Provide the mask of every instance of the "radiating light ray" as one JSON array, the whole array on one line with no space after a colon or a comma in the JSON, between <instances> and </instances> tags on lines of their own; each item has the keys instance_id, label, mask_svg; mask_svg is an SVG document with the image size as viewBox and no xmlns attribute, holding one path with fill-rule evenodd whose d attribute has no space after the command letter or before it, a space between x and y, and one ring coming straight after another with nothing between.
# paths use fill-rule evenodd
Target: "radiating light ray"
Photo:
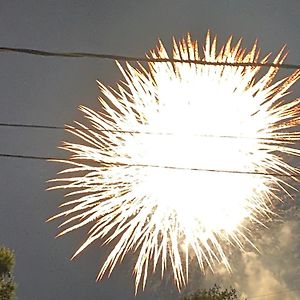
<instances>
[{"instance_id":1,"label":"radiating light ray","mask_svg":"<svg viewBox=\"0 0 300 300\"><path fill-rule=\"evenodd\" d=\"M230 271L230 265L225 252L227 245L234 245L242 250L246 243L256 248L249 235L253 222L264 226L265 220L275 215L272 202L280 200L280 193L285 192L290 185L281 175L298 175L300 170L284 161L284 155L300 156L300 150L294 147L300 136L296 127L300 122L300 99L287 101L283 98L289 93L289 89L300 77L300 70L285 78L273 83L279 68L272 67L263 75L260 66L217 66L171 62L149 62L147 66L118 65L124 79L114 90L99 83L102 94L100 101L101 111L97 112L83 106L79 107L88 120L87 125L76 122L76 127L69 126L68 130L80 139L81 143L65 142L62 148L73 154L69 160L61 161L69 165L54 182L52 189L65 189L71 191L66 195L72 199L60 205L63 211L50 219L65 217L60 235L90 224L88 238L76 252L74 257L99 238L113 247L97 276L100 280L106 272L110 274L116 265L128 252L135 252L137 257L134 269L136 292L140 285L144 288L150 271L155 271L160 265L162 277L169 265L173 272L175 283L179 289L187 283L190 256L196 257L201 271L209 267L212 271L219 262ZM217 52L217 38L212 39L208 32L202 55L196 42L188 35L186 40L173 43L173 59L200 60L208 62L267 63L269 55L260 59L256 42L249 52L241 47L241 39L232 47L232 38ZM148 55L152 58L170 58L163 45L160 41L157 48ZM282 64L286 55L282 49L274 60L274 64Z\"/></svg>"}]
</instances>

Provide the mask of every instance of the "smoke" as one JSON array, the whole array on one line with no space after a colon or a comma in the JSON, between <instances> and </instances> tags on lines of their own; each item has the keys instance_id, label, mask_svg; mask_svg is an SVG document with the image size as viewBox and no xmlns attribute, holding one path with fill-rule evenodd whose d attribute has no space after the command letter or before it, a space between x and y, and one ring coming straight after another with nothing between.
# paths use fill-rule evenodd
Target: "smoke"
<instances>
[{"instance_id":1,"label":"smoke","mask_svg":"<svg viewBox=\"0 0 300 300\"><path fill-rule=\"evenodd\" d=\"M231 279L233 284L242 294L243 298L252 299L295 300L300 298L299 282L300 280L300 258L299 254L300 244L300 225L299 220L300 214L296 207L280 211L281 216L274 224L270 223L269 228L260 230L260 235L255 243L258 247L260 253L254 251L242 253L240 259L234 261L233 272Z\"/></svg>"},{"instance_id":2,"label":"smoke","mask_svg":"<svg viewBox=\"0 0 300 300\"><path fill-rule=\"evenodd\" d=\"M279 216L275 217L273 221L267 224L268 228L259 228L253 237L253 242L258 247L259 252L253 249L248 249L241 253L234 249L229 258L231 264L232 270L231 274L223 267L216 269L214 274L209 272L202 277L199 273L193 272L188 288L183 292L186 294L194 291L200 288L208 288L215 284L219 284L222 288L227 288L231 286L237 289L242 299L284 300L295 300L300 299L300 229L300 213L295 204L291 208L290 204L288 209L283 207L279 212Z\"/></svg>"},{"instance_id":3,"label":"smoke","mask_svg":"<svg viewBox=\"0 0 300 300\"><path fill-rule=\"evenodd\" d=\"M278 300L286 299L293 300L300 299L289 287L288 283L282 275L280 271L276 270L280 267L280 263L278 260L271 265L271 266L267 263L264 260L259 254L251 253L247 253L242 256L243 258L243 262L244 270L240 271L240 279L236 278L235 285L241 293L242 299L250 299L254 298L258 299L260 298Z\"/></svg>"}]
</instances>

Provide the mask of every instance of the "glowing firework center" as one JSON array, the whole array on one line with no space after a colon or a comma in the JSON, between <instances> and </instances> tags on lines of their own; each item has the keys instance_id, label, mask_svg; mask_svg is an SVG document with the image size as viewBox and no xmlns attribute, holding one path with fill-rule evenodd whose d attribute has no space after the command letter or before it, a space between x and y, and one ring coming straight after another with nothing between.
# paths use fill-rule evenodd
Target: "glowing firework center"
<instances>
[{"instance_id":1,"label":"glowing firework center","mask_svg":"<svg viewBox=\"0 0 300 300\"><path fill-rule=\"evenodd\" d=\"M100 100L101 112L96 112L81 106L90 123L86 126L77 122L78 127L69 130L83 140L81 144L65 143L63 148L74 154L67 162L71 167L63 171L64 178L55 179L58 188L71 189L72 199L62 205L66 210L54 217L68 217L62 225L67 226L61 235L90 223L92 227L87 239L74 256L98 238L102 238L106 243L113 242L114 248L101 268L98 279L107 271L111 272L115 265L129 250L138 253L135 268L137 289L140 283L145 286L148 272L160 264L162 273L170 264L178 289L187 282L189 254L195 255L202 270L207 264L212 270L216 260L230 268L222 246L229 242L241 247L246 242L251 244L244 232L245 220L260 223L271 214L270 203L284 187L284 178L280 175L295 174L299 171L283 161L282 154L299 155L299 151L289 146L300 137L293 129L299 122L299 99L287 102L281 101L289 88L300 76L299 71L278 82L271 83L279 69L272 67L263 74L256 76L262 67L256 65L244 66L216 66L201 64L173 62L148 62L148 71L140 65L136 68L127 64L125 69L118 65L126 81L113 90L99 83L103 96ZM190 37L178 43L174 42L173 58L206 62L233 63L266 63L268 56L259 60L256 43L248 53L240 47L241 41L231 47L231 38L218 53L215 39L211 40L208 33L203 55L199 55L197 42L192 42ZM169 58L161 42L156 51L151 52L150 58ZM285 56L280 52L273 62L281 65Z\"/></svg>"}]
</instances>

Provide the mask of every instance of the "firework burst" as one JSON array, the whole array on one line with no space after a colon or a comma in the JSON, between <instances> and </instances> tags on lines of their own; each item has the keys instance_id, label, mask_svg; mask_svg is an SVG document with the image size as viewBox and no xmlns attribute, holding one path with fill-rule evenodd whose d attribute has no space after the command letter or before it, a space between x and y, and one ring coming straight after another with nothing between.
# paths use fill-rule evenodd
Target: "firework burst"
<instances>
[{"instance_id":1,"label":"firework burst","mask_svg":"<svg viewBox=\"0 0 300 300\"><path fill-rule=\"evenodd\" d=\"M187 283L189 260L192 254L197 259L200 269L212 268L219 262L231 270L223 245L234 245L242 249L245 243L253 245L247 231L251 223L262 223L273 214L271 202L276 200L287 183L282 175L298 174L298 170L282 160L285 154L299 156L300 152L292 146L300 136L295 127L299 124L299 99L292 101L283 101L290 87L300 76L299 70L288 77L274 83L274 78L280 68L272 67L262 74L260 66L214 66L191 63L169 62L149 62L146 66L118 65L125 79L115 90L106 87L99 82L102 95L100 99L101 111L97 112L85 107L79 107L88 119L87 126L80 123L67 129L81 139L81 143L64 143L63 148L73 154L69 160L64 160L70 167L61 172L52 189L69 189L71 199L61 206L63 211L52 218L65 217L61 235L87 225L91 226L87 239L74 255L75 256L96 240L100 239L113 246L98 275L99 280L106 272L110 273L129 251L136 252L137 258L134 269L136 290L140 284L144 289L149 270L155 271L159 265L162 276L167 267L171 266L176 284L179 289ZM232 38L217 52L216 39L207 34L203 54L199 53L198 45L189 37L179 42L174 41L173 59L189 59L208 62L251 63L267 63L269 56L260 59L256 43L250 51L241 48L241 40L232 46ZM152 51L149 58L170 58L160 41L156 50ZM273 62L280 65L286 56L281 50Z\"/></svg>"}]
</instances>

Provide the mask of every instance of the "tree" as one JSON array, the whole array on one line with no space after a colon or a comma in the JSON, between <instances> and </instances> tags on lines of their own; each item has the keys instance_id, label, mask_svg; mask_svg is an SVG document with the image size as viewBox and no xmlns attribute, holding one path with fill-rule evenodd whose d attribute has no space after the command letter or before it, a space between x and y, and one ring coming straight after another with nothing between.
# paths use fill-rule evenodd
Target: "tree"
<instances>
[{"instance_id":1,"label":"tree","mask_svg":"<svg viewBox=\"0 0 300 300\"><path fill-rule=\"evenodd\" d=\"M13 268L15 263L15 257L13 253L9 248L2 246L0 246L0 299L3 300L11 300L15 299L15 295L16 285L13 278L12 273Z\"/></svg>"},{"instance_id":2,"label":"tree","mask_svg":"<svg viewBox=\"0 0 300 300\"><path fill-rule=\"evenodd\" d=\"M220 286L219 286L215 284L212 288L208 289L201 289L187 296L185 296L180 300L234 300L238 299L237 292L234 288L230 287L229 289L221 290Z\"/></svg>"}]
</instances>

